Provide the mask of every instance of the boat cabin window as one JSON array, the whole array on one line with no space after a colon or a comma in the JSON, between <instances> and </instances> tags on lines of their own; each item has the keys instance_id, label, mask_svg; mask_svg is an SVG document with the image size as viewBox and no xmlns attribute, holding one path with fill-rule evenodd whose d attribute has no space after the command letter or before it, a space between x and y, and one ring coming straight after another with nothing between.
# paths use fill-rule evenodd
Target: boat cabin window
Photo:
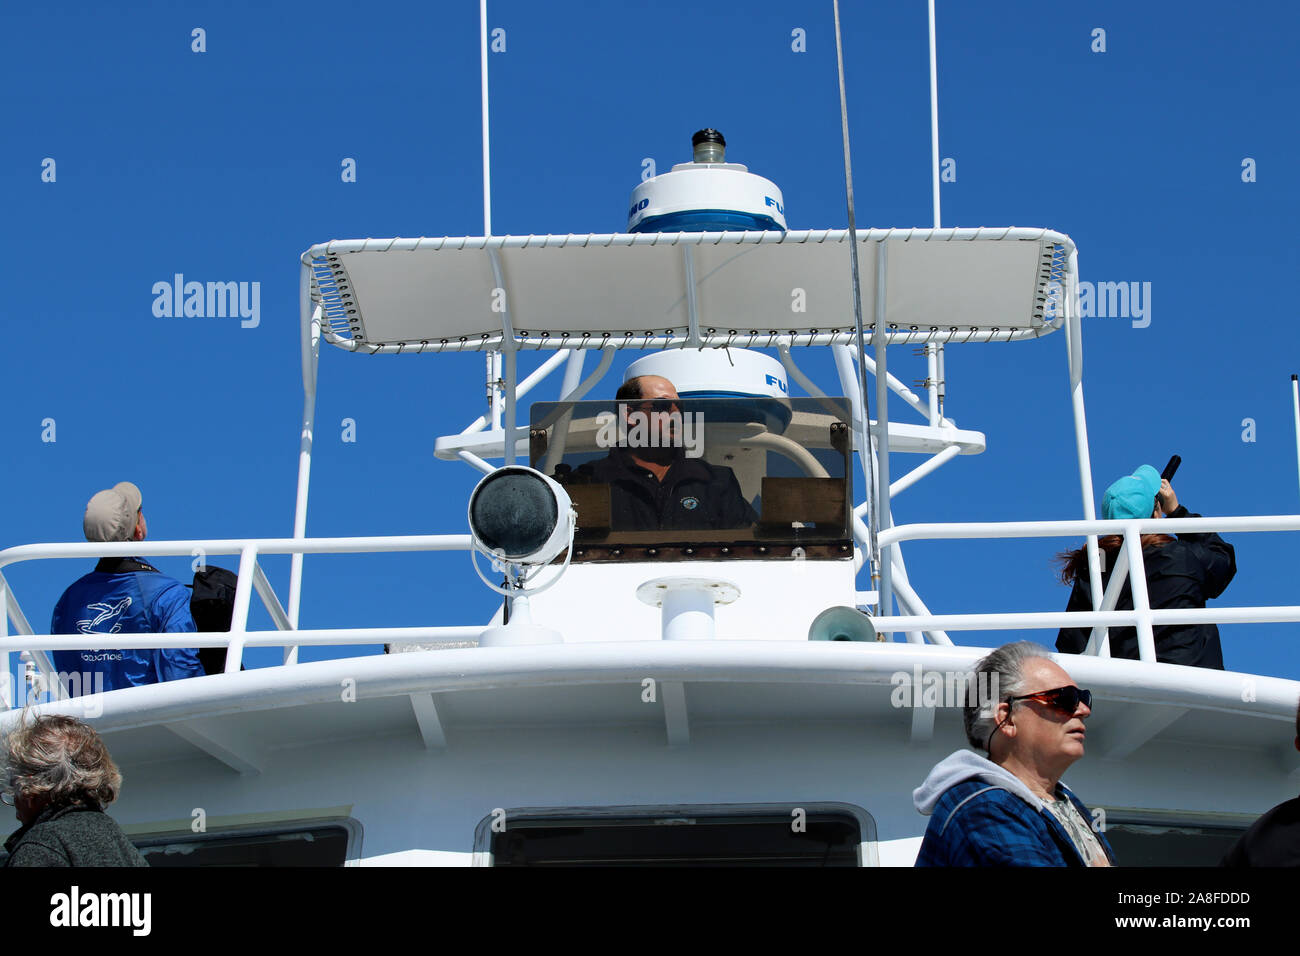
<instances>
[{"instance_id":1,"label":"boat cabin window","mask_svg":"<svg viewBox=\"0 0 1300 956\"><path fill-rule=\"evenodd\" d=\"M330 867L343 866L349 856L350 847L359 847L359 829L353 822L340 820L312 825L297 825L291 827L223 830L200 834L167 835L132 837L132 841L152 867L297 867L301 866Z\"/></svg>"},{"instance_id":2,"label":"boat cabin window","mask_svg":"<svg viewBox=\"0 0 1300 956\"><path fill-rule=\"evenodd\" d=\"M749 558L843 559L851 555L850 414L846 398L770 398L735 396L645 401L594 401L533 404L530 421L530 465L564 485L577 511L574 562Z\"/></svg>"},{"instance_id":3,"label":"boat cabin window","mask_svg":"<svg viewBox=\"0 0 1300 956\"><path fill-rule=\"evenodd\" d=\"M1108 820L1105 834L1118 860L1125 866L1152 867L1215 867L1245 831L1246 827L1182 825L1175 823L1163 824L1116 822L1113 818Z\"/></svg>"},{"instance_id":4,"label":"boat cabin window","mask_svg":"<svg viewBox=\"0 0 1300 956\"><path fill-rule=\"evenodd\" d=\"M766 805L760 808L735 807L621 808L606 810L531 812L524 815L507 811L505 831L490 831L488 845L494 866L771 866L816 867L862 866L862 842L874 840L874 826L864 813L824 805L801 808L802 817L795 817L788 805L775 809Z\"/></svg>"}]
</instances>

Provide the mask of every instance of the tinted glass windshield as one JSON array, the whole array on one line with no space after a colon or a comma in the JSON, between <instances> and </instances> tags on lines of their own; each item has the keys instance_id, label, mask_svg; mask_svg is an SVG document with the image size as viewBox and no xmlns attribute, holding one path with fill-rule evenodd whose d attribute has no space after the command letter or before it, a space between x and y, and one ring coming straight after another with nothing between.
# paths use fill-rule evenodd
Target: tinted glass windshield
<instances>
[{"instance_id":1,"label":"tinted glass windshield","mask_svg":"<svg viewBox=\"0 0 1300 956\"><path fill-rule=\"evenodd\" d=\"M791 557L797 547L808 558L841 558L851 554L848 403L842 398L778 398L726 397L533 404L531 413L530 464L565 485L578 513L574 561L747 557Z\"/></svg>"}]
</instances>

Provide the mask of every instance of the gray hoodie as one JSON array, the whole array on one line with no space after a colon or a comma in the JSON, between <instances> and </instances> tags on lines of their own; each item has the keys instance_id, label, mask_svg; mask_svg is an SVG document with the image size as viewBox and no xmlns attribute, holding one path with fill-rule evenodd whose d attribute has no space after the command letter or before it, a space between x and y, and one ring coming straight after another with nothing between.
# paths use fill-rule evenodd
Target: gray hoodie
<instances>
[{"instance_id":1,"label":"gray hoodie","mask_svg":"<svg viewBox=\"0 0 1300 956\"><path fill-rule=\"evenodd\" d=\"M958 750L934 766L922 785L913 792L914 805L921 814L930 816L936 804L946 791L957 784L970 780L980 780L992 786L1009 791L1022 799L1039 813L1045 804L1016 776L989 760L969 750Z\"/></svg>"}]
</instances>

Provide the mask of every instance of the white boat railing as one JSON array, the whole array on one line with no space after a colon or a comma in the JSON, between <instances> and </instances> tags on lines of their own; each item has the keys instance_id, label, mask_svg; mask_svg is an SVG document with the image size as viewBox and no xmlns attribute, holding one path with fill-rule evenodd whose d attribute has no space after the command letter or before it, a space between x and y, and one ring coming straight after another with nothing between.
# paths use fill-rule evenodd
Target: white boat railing
<instances>
[{"instance_id":1,"label":"white boat railing","mask_svg":"<svg viewBox=\"0 0 1300 956\"><path fill-rule=\"evenodd\" d=\"M128 648L228 648L225 672L239 671L246 647L285 646L284 664L295 664L299 646L381 643L393 645L476 640L486 624L405 627L294 629L258 561L261 555L349 554L389 552L469 551L473 547L469 534L320 538L234 539L150 542L38 544L0 549L0 662L8 675L11 653L28 654L56 699L67 694L46 652L54 649L107 651ZM1108 627L1136 627L1140 660L1156 662L1153 627L1170 624L1300 622L1300 605L1153 610L1148 599L1140 537L1148 533L1261 532L1300 531L1300 516L1251 516L1245 517L912 524L892 527L879 533L881 545L923 540L1036 538L1120 535L1123 539L1107 588L1090 612L1026 612L963 614L910 614L872 618L877 632L902 631L913 634L968 630L1094 628L1085 653L1109 657ZM231 631L169 634L111 634L92 640L83 635L35 634L22 610L2 569L21 562L55 558L77 558L185 556L204 561L211 555L240 555ZM254 590L276 626L273 630L248 631L248 618ZM1128 610L1115 609L1125 582L1129 582L1135 608ZM14 705L6 680L0 682L0 710Z\"/></svg>"},{"instance_id":2,"label":"white boat railing","mask_svg":"<svg viewBox=\"0 0 1300 956\"><path fill-rule=\"evenodd\" d=\"M29 658L55 699L62 699L68 692L46 652L56 649L106 651L130 648L228 648L225 672L239 672L245 647L284 646L284 664L297 664L297 647L367 643L406 644L477 639L485 625L415 627L294 629L257 559L262 555L349 554L389 552L469 551L473 546L469 534L319 538L230 539L150 542L32 544L0 550L0 701L0 711L15 704L9 687L10 655L17 652ZM226 632L190 632L168 635L119 633L90 640L84 635L35 634L2 571L7 566L27 561L57 558L153 557L182 556L192 558L197 568L213 555L239 555L236 590L230 631ZM275 625L275 630L248 631L248 618L254 589ZM20 637L9 637L10 624Z\"/></svg>"},{"instance_id":3,"label":"white boat railing","mask_svg":"<svg viewBox=\"0 0 1300 956\"><path fill-rule=\"evenodd\" d=\"M906 630L910 632L962 630L1035 629L1071 627L1092 627L1092 634L1084 653L1109 657L1108 628L1117 626L1136 627L1140 661L1157 661L1153 627L1174 624L1300 622L1300 605L1164 609L1153 609L1150 604L1140 537L1145 534L1218 533L1300 531L1300 516L1265 516L1011 522L945 523L901 525L880 532L880 546L908 541L930 540L1071 537L1119 535L1124 538L1104 593L1093 597L1095 610L1088 612L1048 612L879 616L872 620L877 631ZM1134 609L1115 610L1126 581L1130 586Z\"/></svg>"}]
</instances>

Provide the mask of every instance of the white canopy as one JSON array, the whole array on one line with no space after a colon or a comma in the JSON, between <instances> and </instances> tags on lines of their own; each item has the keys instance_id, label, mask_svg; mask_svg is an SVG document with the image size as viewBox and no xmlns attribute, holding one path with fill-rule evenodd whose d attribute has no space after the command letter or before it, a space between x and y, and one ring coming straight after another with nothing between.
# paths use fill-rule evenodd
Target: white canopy
<instances>
[{"instance_id":1,"label":"white canopy","mask_svg":"<svg viewBox=\"0 0 1300 956\"><path fill-rule=\"evenodd\" d=\"M340 347L374 352L500 349L513 336L519 348L719 346L818 345L850 341L854 327L848 230L813 231L341 240L312 246L302 257L312 304L322 307L325 339ZM885 257L884 313L890 342L1014 340L1042 335L1058 327L1049 303L1058 300L1075 245L1067 236L1046 229L1009 228L990 229L873 229L858 232L863 322L868 334L874 328L881 249Z\"/></svg>"}]
</instances>

